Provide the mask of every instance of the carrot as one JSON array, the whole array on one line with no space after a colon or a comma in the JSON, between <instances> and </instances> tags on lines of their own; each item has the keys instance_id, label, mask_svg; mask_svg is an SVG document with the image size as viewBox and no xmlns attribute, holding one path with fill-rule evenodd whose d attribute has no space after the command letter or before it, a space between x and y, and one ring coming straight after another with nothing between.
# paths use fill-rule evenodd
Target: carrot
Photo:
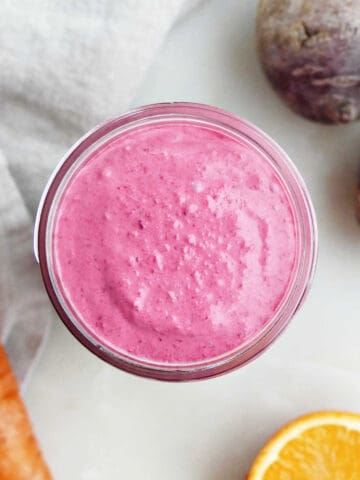
<instances>
[{"instance_id":1,"label":"carrot","mask_svg":"<svg viewBox=\"0 0 360 480\"><path fill-rule=\"evenodd\" d=\"M15 377L13 373L3 346L0 343L0 480L51 480L51 475L44 461L39 447L32 431L32 427L24 404L21 398Z\"/></svg>"}]
</instances>

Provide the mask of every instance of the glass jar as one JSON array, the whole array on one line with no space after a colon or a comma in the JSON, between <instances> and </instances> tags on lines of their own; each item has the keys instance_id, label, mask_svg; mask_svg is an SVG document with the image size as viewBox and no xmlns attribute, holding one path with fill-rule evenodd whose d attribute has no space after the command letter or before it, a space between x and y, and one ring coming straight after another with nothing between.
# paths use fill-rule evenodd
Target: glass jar
<instances>
[{"instance_id":1,"label":"glass jar","mask_svg":"<svg viewBox=\"0 0 360 480\"><path fill-rule=\"evenodd\" d=\"M269 346L284 329L304 301L313 277L317 252L317 228L313 209L306 186L297 170L285 152L268 136L250 123L220 109L214 107L192 103L164 103L141 107L96 127L77 142L63 158L51 177L43 194L37 214L34 242L35 255L39 263L44 284L50 299L60 318L75 337L88 349L107 362L130 373L161 380L180 381L206 378L225 373L241 366L253 359ZM142 358L138 358L114 348L96 336L76 315L71 309L55 275L52 246L54 217L60 198L72 174L96 148L113 138L140 126L182 121L200 126L209 127L255 148L270 163L285 187L292 205L296 235L296 257L291 280L287 289L274 314L255 335L234 349L216 357L189 363L163 363Z\"/></svg>"}]
</instances>

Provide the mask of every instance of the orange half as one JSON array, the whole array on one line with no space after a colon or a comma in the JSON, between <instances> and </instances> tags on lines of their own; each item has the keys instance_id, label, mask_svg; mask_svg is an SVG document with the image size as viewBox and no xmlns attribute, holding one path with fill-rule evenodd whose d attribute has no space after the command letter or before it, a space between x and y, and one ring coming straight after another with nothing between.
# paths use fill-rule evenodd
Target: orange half
<instances>
[{"instance_id":1,"label":"orange half","mask_svg":"<svg viewBox=\"0 0 360 480\"><path fill-rule=\"evenodd\" d=\"M247 480L360 480L360 415L344 412L326 411L311 414L300 418L292 422L280 430L263 448L255 460L248 475Z\"/></svg>"}]
</instances>

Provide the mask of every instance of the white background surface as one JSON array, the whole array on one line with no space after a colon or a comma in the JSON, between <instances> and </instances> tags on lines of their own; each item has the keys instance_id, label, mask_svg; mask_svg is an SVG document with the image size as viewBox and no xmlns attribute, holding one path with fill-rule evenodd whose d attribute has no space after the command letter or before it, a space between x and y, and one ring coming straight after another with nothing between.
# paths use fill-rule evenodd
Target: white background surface
<instances>
[{"instance_id":1,"label":"white background surface","mask_svg":"<svg viewBox=\"0 0 360 480\"><path fill-rule=\"evenodd\" d=\"M189 384L166 384L130 376L106 365L84 349L55 317L49 342L27 390L25 397L36 431L56 480L154 479L159 480L234 480L243 478L255 454L270 434L285 422L308 411L330 408L349 409L360 412L360 230L353 215L353 201L360 150L360 124L332 127L314 124L296 116L275 96L262 74L255 55L254 30L255 0L215 0L206 2L174 28L154 63L136 100L136 104L175 100L196 101L220 106L255 123L280 143L293 159L303 175L311 192L318 218L320 249L317 273L309 298L288 329L262 357L243 369L216 379Z\"/></svg>"}]
</instances>

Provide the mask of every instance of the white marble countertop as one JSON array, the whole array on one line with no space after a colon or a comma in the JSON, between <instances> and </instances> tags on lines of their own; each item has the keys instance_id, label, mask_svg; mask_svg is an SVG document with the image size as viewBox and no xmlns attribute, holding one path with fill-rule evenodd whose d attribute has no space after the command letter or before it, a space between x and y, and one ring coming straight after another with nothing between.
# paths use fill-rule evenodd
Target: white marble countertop
<instances>
[{"instance_id":1,"label":"white marble countertop","mask_svg":"<svg viewBox=\"0 0 360 480\"><path fill-rule=\"evenodd\" d=\"M254 0L212 0L205 3L175 27L159 53L136 100L136 104L175 100L196 101L220 106L252 121L276 139L290 155L302 173L311 192L318 218L320 242L318 268L309 298L287 330L263 356L245 368L213 380L184 384L167 384L134 377L110 367L85 350L55 317L50 339L25 395L25 399L41 444L56 479L77 480L139 479L174 480L233 480L243 478L255 454L269 435L285 421L311 410L331 408L360 410L360 228L354 219L353 200L360 146L359 124L333 127L319 125L306 121L289 111L274 94L262 74L257 61L254 44Z\"/></svg>"}]
</instances>

